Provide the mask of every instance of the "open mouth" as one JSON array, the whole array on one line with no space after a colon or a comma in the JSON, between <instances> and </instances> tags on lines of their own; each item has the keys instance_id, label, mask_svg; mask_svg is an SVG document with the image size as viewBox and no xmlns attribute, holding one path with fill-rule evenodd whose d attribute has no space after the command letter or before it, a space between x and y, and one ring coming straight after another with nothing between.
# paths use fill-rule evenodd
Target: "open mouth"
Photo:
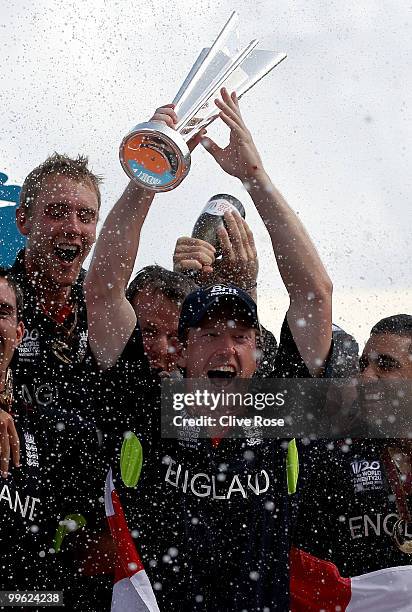
<instances>
[{"instance_id":1,"label":"open mouth","mask_svg":"<svg viewBox=\"0 0 412 612\"><path fill-rule=\"evenodd\" d=\"M236 369L232 366L220 366L213 369L208 370L207 375L209 379L218 379L222 380L223 379L230 380L235 378L237 374Z\"/></svg>"},{"instance_id":2,"label":"open mouth","mask_svg":"<svg viewBox=\"0 0 412 612\"><path fill-rule=\"evenodd\" d=\"M65 243L58 243L54 248L55 253L59 258L61 260L66 263L72 263L79 254L80 252L80 247L77 245Z\"/></svg>"}]
</instances>

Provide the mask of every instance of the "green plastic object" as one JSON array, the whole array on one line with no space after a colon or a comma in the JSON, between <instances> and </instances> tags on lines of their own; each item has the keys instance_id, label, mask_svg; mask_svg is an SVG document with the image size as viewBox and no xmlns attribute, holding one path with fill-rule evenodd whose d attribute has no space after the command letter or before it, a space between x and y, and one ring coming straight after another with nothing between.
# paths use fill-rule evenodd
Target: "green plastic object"
<instances>
[{"instance_id":1,"label":"green plastic object","mask_svg":"<svg viewBox=\"0 0 412 612\"><path fill-rule=\"evenodd\" d=\"M140 442L136 435L132 432L128 432L125 436L122 446L120 458L120 462L121 478L126 487L136 487L137 484L140 477L143 461L143 450Z\"/></svg>"},{"instance_id":2,"label":"green plastic object","mask_svg":"<svg viewBox=\"0 0 412 612\"><path fill-rule=\"evenodd\" d=\"M54 540L53 547L56 553L60 552L63 540L66 535L79 529L84 527L87 523L83 515L79 514L71 514L66 516L64 520L60 523L58 528L57 528Z\"/></svg>"},{"instance_id":3,"label":"green plastic object","mask_svg":"<svg viewBox=\"0 0 412 612\"><path fill-rule=\"evenodd\" d=\"M291 494L295 494L297 487L299 472L299 461L298 450L296 444L296 440L292 439L288 444L287 457L286 465L288 493Z\"/></svg>"}]
</instances>

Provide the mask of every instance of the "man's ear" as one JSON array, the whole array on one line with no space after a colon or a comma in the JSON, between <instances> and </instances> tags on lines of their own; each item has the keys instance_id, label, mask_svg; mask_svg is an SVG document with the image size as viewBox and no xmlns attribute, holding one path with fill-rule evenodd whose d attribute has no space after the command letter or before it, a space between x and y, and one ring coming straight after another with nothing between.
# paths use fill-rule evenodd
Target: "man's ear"
<instances>
[{"instance_id":1,"label":"man's ear","mask_svg":"<svg viewBox=\"0 0 412 612\"><path fill-rule=\"evenodd\" d=\"M16 210L16 224L19 231L22 235L27 236L29 233L31 224L29 219L25 211L22 207L18 207Z\"/></svg>"},{"instance_id":2,"label":"man's ear","mask_svg":"<svg viewBox=\"0 0 412 612\"><path fill-rule=\"evenodd\" d=\"M23 338L24 332L25 330L24 325L22 321L20 321L17 326L16 331L17 331L16 336L16 342L15 347L19 346Z\"/></svg>"},{"instance_id":3,"label":"man's ear","mask_svg":"<svg viewBox=\"0 0 412 612\"><path fill-rule=\"evenodd\" d=\"M177 365L182 368L186 368L187 362L187 348L186 344L182 344L182 345L177 362Z\"/></svg>"},{"instance_id":4,"label":"man's ear","mask_svg":"<svg viewBox=\"0 0 412 612\"><path fill-rule=\"evenodd\" d=\"M255 352L256 370L258 369L262 361L263 357L263 340L261 335L260 334L256 334L255 339Z\"/></svg>"}]
</instances>

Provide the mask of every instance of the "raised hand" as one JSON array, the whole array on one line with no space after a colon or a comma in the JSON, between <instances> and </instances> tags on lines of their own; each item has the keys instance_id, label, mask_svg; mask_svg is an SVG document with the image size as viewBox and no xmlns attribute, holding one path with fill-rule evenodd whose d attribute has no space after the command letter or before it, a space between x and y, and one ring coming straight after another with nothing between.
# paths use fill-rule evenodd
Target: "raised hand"
<instances>
[{"instance_id":1,"label":"raised hand","mask_svg":"<svg viewBox=\"0 0 412 612\"><path fill-rule=\"evenodd\" d=\"M175 104L166 104L166 105L159 107L155 112L150 121L154 121L161 122L165 124L170 128L175 129L176 124L178 123L178 119L177 115L174 110ZM201 141L207 132L205 128L203 128L188 141L187 144L190 152L192 152Z\"/></svg>"},{"instance_id":2,"label":"raised hand","mask_svg":"<svg viewBox=\"0 0 412 612\"><path fill-rule=\"evenodd\" d=\"M178 118L174 110L174 104L166 104L166 105L159 107L149 121L155 121L164 123L170 127L170 128L175 129L175 125L178 122Z\"/></svg>"},{"instance_id":3,"label":"raised hand","mask_svg":"<svg viewBox=\"0 0 412 612\"><path fill-rule=\"evenodd\" d=\"M15 467L20 467L20 446L19 439L12 416L4 410L0 409L0 469L2 478L7 478L9 467L9 462L11 458Z\"/></svg>"},{"instance_id":4,"label":"raised hand","mask_svg":"<svg viewBox=\"0 0 412 612\"><path fill-rule=\"evenodd\" d=\"M237 212L226 212L224 216L226 227L222 225L216 231L221 248L222 259L215 260L216 252L214 247L204 240L190 237L181 237L177 241L173 258L174 270L180 272L197 271L197 280L200 284L221 283L231 283L253 293L256 286L258 267L258 260L253 235L246 221Z\"/></svg>"},{"instance_id":5,"label":"raised hand","mask_svg":"<svg viewBox=\"0 0 412 612\"><path fill-rule=\"evenodd\" d=\"M205 137L202 138L201 142L205 149L210 153L225 172L238 178L243 182L248 181L260 173L264 173L261 159L250 132L247 128L242 118L237 97L235 91L230 95L226 89L222 88L221 92L222 100L216 99L215 104L220 110L219 116L230 129L230 140L228 146L222 149L212 139Z\"/></svg>"},{"instance_id":6,"label":"raised hand","mask_svg":"<svg viewBox=\"0 0 412 612\"><path fill-rule=\"evenodd\" d=\"M212 245L205 241L197 238L187 237L180 237L177 241L173 257L174 271L181 272L196 271L198 274L198 281L201 283L207 283L212 277L213 271L213 267L215 260L215 249Z\"/></svg>"},{"instance_id":7,"label":"raised hand","mask_svg":"<svg viewBox=\"0 0 412 612\"><path fill-rule=\"evenodd\" d=\"M258 259L253 234L245 220L236 212L226 212L224 216L226 226L218 228L217 233L220 243L222 251L222 259L216 263L214 273L219 282L230 283L235 285L247 291L254 293L256 287L258 271Z\"/></svg>"}]
</instances>

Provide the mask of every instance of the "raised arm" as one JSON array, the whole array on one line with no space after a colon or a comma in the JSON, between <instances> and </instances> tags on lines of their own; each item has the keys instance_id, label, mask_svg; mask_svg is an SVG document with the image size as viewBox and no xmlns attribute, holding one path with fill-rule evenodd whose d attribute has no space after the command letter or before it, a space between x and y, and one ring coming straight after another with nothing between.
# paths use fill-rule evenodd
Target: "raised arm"
<instances>
[{"instance_id":1,"label":"raised arm","mask_svg":"<svg viewBox=\"0 0 412 612\"><path fill-rule=\"evenodd\" d=\"M84 285L88 312L89 342L94 355L100 366L105 369L113 365L121 354L136 325L136 315L125 295L125 291L133 269L138 251L142 227L154 197L154 193L143 188L131 181L107 217L97 240L93 257ZM171 104L157 110L150 121L161 121L173 127L177 119Z\"/></svg>"},{"instance_id":2,"label":"raised arm","mask_svg":"<svg viewBox=\"0 0 412 612\"><path fill-rule=\"evenodd\" d=\"M97 240L93 257L84 285L88 316L89 342L94 355L101 368L106 369L112 366L120 356L136 326L137 318L132 306L127 299L125 293L134 265L138 251L141 231L155 194L131 181L107 217ZM159 107L150 120L164 123L173 129L178 120L172 104ZM202 130L187 143L191 151L195 148L206 131Z\"/></svg>"},{"instance_id":3,"label":"raised arm","mask_svg":"<svg viewBox=\"0 0 412 612\"><path fill-rule=\"evenodd\" d=\"M300 353L312 375L317 375L321 372L330 349L332 333L332 284L313 243L300 220L274 185L265 171L262 162L251 135L242 118L236 94L229 95L227 91L222 89L222 101L216 99L216 104L220 110L220 116L231 130L229 145L223 150L207 137L201 142L225 172L240 179L247 189L269 233L280 274L290 297L290 304L287 315L288 323Z\"/></svg>"},{"instance_id":4,"label":"raised arm","mask_svg":"<svg viewBox=\"0 0 412 612\"><path fill-rule=\"evenodd\" d=\"M138 249L141 230L153 198L153 194L130 182L124 192L107 217L96 244L94 255L84 285L88 316L89 342L93 353L100 366L105 369L113 365L122 352L136 325L136 316L132 307L124 294L132 272Z\"/></svg>"}]
</instances>

